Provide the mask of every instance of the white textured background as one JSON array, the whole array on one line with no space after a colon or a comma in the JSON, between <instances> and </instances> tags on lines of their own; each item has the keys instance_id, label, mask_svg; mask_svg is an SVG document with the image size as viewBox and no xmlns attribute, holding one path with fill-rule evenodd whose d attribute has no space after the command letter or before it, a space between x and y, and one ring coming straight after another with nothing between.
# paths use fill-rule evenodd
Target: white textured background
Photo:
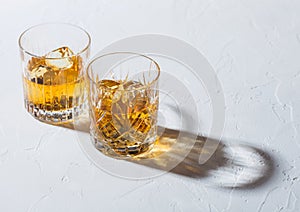
<instances>
[{"instance_id":1,"label":"white textured background","mask_svg":"<svg viewBox=\"0 0 300 212\"><path fill-rule=\"evenodd\" d=\"M106 0L74 1L54 0L49 1L27 0L0 0L0 58L1 62L0 95L0 211L29 211L75 211L211 211L300 211L300 93L300 1L296 0L173 0L152 0L142 1ZM19 34L31 25L51 21L69 22L84 27L92 36L92 54L114 41L134 35L149 33L155 33L173 36L188 42L202 52L216 70L223 87L226 101L226 125L223 139L236 144L246 144L253 146L270 155L274 168L267 180L259 185L249 188L225 188L204 183L199 179L193 179L169 173L157 178L149 180L132 181L113 177L96 168L86 157L78 146L76 133L70 130L46 125L36 121L27 114L23 106L21 79L21 69L17 41Z\"/></svg>"}]
</instances>

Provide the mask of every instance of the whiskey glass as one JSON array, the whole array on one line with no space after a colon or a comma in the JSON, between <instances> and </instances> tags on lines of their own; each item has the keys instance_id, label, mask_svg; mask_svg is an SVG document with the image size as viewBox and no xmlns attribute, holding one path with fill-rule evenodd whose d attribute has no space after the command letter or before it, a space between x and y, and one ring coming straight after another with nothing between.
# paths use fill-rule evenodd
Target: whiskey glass
<instances>
[{"instance_id":1,"label":"whiskey glass","mask_svg":"<svg viewBox=\"0 0 300 212\"><path fill-rule=\"evenodd\" d=\"M43 122L54 124L66 123L72 121L75 113L79 113L83 110L85 98L84 91L84 67L89 55L91 39L89 34L83 29L74 25L63 23L47 23L34 26L28 29L21 34L19 40L19 45L21 57L23 72L22 76L23 80L24 100L26 110L35 118Z\"/></svg>"},{"instance_id":2,"label":"whiskey glass","mask_svg":"<svg viewBox=\"0 0 300 212\"><path fill-rule=\"evenodd\" d=\"M158 81L160 73L160 69L158 64L154 60L147 56L139 54L126 52L117 52L100 56L92 60L87 67L88 100L90 109L90 117L91 121L90 130L90 135L96 148L105 154L115 158L133 157L142 153L150 149L157 138L157 115L159 100Z\"/></svg>"}]
</instances>

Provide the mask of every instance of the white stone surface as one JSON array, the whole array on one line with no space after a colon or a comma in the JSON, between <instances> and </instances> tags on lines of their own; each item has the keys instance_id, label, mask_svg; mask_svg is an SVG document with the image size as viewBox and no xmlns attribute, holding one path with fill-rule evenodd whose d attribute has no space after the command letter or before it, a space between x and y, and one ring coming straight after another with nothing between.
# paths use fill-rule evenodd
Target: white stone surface
<instances>
[{"instance_id":1,"label":"white stone surface","mask_svg":"<svg viewBox=\"0 0 300 212\"><path fill-rule=\"evenodd\" d=\"M229 211L300 211L300 93L300 1L294 0L227 0L195 0L191 1L181 0L148 1L128 0L89 0L55 0L47 1L29 0L25 1L9 0L0 0L0 24L1 28L0 45L1 71L0 88L0 211L25 211L29 212L42 211L188 211L210 211L214 212ZM223 178L212 171L208 177L195 179L171 173L148 180L127 180L111 176L94 166L82 152L77 142L77 135L75 131L43 124L33 119L24 109L21 79L21 69L17 41L19 34L27 28L36 24L51 21L69 22L84 27L92 36L92 54L117 40L134 35L153 33L168 35L184 40L198 49L209 61L216 71L223 87L226 103L226 124L224 132L224 142L252 146L269 155L274 169L263 183L250 187L225 187L212 183Z\"/></svg>"}]
</instances>

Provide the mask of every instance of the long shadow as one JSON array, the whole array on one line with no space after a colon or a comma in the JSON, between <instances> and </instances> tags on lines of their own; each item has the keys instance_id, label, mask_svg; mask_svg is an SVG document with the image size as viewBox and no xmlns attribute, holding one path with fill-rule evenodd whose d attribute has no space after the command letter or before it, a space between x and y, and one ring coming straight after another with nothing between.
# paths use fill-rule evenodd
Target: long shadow
<instances>
[{"instance_id":1,"label":"long shadow","mask_svg":"<svg viewBox=\"0 0 300 212\"><path fill-rule=\"evenodd\" d=\"M126 160L134 163L184 176L195 179L199 179L209 185L226 188L249 189L259 187L268 181L272 176L274 172L274 161L270 154L253 146L242 144L233 144L217 141L190 133L159 127L160 136L151 150L135 157ZM88 120L81 120L79 124L75 124L70 123L66 125L60 125L60 126L88 133L89 131L89 124ZM199 163L199 156L207 153L209 159L204 163Z\"/></svg>"},{"instance_id":2,"label":"long shadow","mask_svg":"<svg viewBox=\"0 0 300 212\"><path fill-rule=\"evenodd\" d=\"M137 157L129 161L139 164L196 179L205 179L208 184L220 187L233 188L254 188L263 184L271 178L274 172L274 163L272 157L267 153L253 146L237 144L233 145L227 144L203 137L194 135L187 132L181 132L170 129L164 129L162 134L155 144L152 150ZM201 154L207 154L209 159L203 164L199 164L199 158ZM218 143L217 148L215 143Z\"/></svg>"}]
</instances>

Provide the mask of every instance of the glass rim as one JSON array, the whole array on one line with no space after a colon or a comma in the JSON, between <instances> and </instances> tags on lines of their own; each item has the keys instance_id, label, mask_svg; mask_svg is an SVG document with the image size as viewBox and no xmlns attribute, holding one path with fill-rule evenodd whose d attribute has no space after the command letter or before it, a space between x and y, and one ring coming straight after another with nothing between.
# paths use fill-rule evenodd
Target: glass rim
<instances>
[{"instance_id":1,"label":"glass rim","mask_svg":"<svg viewBox=\"0 0 300 212\"><path fill-rule=\"evenodd\" d=\"M48 23L43 23L31 26L21 33L18 40L18 44L20 49L21 50L25 53L33 57L40 58L50 59L52 60L70 58L74 56L78 56L84 52L90 47L91 41L91 37L87 31L81 27L74 24L67 23L61 22L46 22ZM57 58L48 57L37 55L28 51L23 47L21 39L23 38L26 33L33 29L41 26L45 26L46 25L63 25L70 26L76 28L80 30L87 36L88 40L87 45L81 50L74 54L70 56L68 56Z\"/></svg>"},{"instance_id":2,"label":"glass rim","mask_svg":"<svg viewBox=\"0 0 300 212\"><path fill-rule=\"evenodd\" d=\"M90 82L91 82L95 85L98 86L98 82L95 82L91 76L90 75L91 65L96 61L101 58L112 55L119 54L129 54L137 56L140 56L145 58L149 60L154 63L157 69L157 76L150 82L145 85L142 86L137 88L129 89L124 89L125 91L136 90L141 90L151 86L153 84L158 81L160 74L160 67L156 61L150 57L140 53L128 52L111 52L113 53L109 53L98 56L90 61L87 66L86 70L86 74ZM113 88L105 88L109 90Z\"/></svg>"}]
</instances>

